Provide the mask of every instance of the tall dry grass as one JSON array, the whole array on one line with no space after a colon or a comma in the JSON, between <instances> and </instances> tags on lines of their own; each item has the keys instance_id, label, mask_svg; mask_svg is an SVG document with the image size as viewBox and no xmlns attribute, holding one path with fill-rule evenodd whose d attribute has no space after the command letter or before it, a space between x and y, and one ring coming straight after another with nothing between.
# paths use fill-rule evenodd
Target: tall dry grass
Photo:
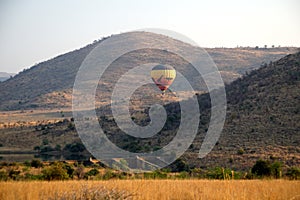
<instances>
[{"instance_id":1,"label":"tall dry grass","mask_svg":"<svg viewBox=\"0 0 300 200\"><path fill-rule=\"evenodd\" d=\"M111 180L107 181L67 181L39 182L35 181L29 182L0 182L0 200L12 200L16 199L21 200L50 199L94 199L119 199L141 199L145 200L149 199L242 199L252 200L279 199L300 199L300 181L276 180L240 180L236 181L202 180Z\"/></svg>"}]
</instances>

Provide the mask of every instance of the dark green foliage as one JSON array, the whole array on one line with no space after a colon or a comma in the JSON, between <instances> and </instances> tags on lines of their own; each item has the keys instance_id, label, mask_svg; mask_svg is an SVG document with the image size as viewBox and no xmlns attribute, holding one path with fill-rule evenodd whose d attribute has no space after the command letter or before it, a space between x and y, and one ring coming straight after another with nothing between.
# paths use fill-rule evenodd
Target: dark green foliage
<instances>
[{"instance_id":1,"label":"dark green foliage","mask_svg":"<svg viewBox=\"0 0 300 200\"><path fill-rule=\"evenodd\" d=\"M175 173L169 168L162 169L150 172L138 173L130 173L109 169L105 169L104 173L100 173L99 168L101 169L101 167L97 166L86 168L83 164L58 161L50 163L49 165L45 164L38 160L35 159L31 161L27 161L22 164L18 163L6 163L2 162L0 168L0 181L17 180L15 181L24 180L63 180L74 179L98 180L121 179L129 179L133 178L138 179L188 179L192 178L203 179L217 179L221 180L242 179L271 178L281 178L282 168L282 163L277 161L272 162L259 159L248 173L236 171L234 171L228 168L218 167L206 169L198 168L189 169L189 171L179 171ZM292 167L287 169L285 176L286 177L292 180L300 180L300 167ZM41 173L36 174L36 170L32 171L32 168L36 168L38 167L42 167Z\"/></svg>"},{"instance_id":2,"label":"dark green foliage","mask_svg":"<svg viewBox=\"0 0 300 200\"><path fill-rule=\"evenodd\" d=\"M6 171L0 171L0 181L7 181L9 179L8 175Z\"/></svg>"},{"instance_id":3,"label":"dark green foliage","mask_svg":"<svg viewBox=\"0 0 300 200\"><path fill-rule=\"evenodd\" d=\"M264 177L268 176L267 177L271 176L271 165L269 161L262 160L258 160L254 165L251 170L252 173L259 177Z\"/></svg>"},{"instance_id":4,"label":"dark green foliage","mask_svg":"<svg viewBox=\"0 0 300 200\"><path fill-rule=\"evenodd\" d=\"M65 146L63 150L66 151L72 152L74 153L79 152L83 152L85 149L84 145L82 143L76 142L77 143L68 144Z\"/></svg>"},{"instance_id":5,"label":"dark green foliage","mask_svg":"<svg viewBox=\"0 0 300 200\"><path fill-rule=\"evenodd\" d=\"M40 151L41 147L40 149L40 146L35 146L33 150L38 151Z\"/></svg>"},{"instance_id":6,"label":"dark green foliage","mask_svg":"<svg viewBox=\"0 0 300 200\"><path fill-rule=\"evenodd\" d=\"M70 178L73 178L73 176L75 172L75 170L73 166L69 164L65 163L62 167L64 168L62 169L65 169L67 173Z\"/></svg>"},{"instance_id":7,"label":"dark green foliage","mask_svg":"<svg viewBox=\"0 0 300 200\"><path fill-rule=\"evenodd\" d=\"M66 169L64 168L63 164L59 162L55 162L50 166L47 167L42 170L43 179L48 180L65 180L69 179L69 176Z\"/></svg>"},{"instance_id":8,"label":"dark green foliage","mask_svg":"<svg viewBox=\"0 0 300 200\"><path fill-rule=\"evenodd\" d=\"M117 178L118 176L116 173L109 169L108 170L107 169L102 177L103 180L107 180Z\"/></svg>"},{"instance_id":9,"label":"dark green foliage","mask_svg":"<svg viewBox=\"0 0 300 200\"><path fill-rule=\"evenodd\" d=\"M173 172L180 172L184 171L188 172L190 171L190 167L187 162L179 158L180 159L178 159L168 167Z\"/></svg>"},{"instance_id":10,"label":"dark green foliage","mask_svg":"<svg viewBox=\"0 0 300 200\"><path fill-rule=\"evenodd\" d=\"M12 168L8 170L8 177L13 180L19 180L20 179L20 175L21 171L20 171Z\"/></svg>"},{"instance_id":11,"label":"dark green foliage","mask_svg":"<svg viewBox=\"0 0 300 200\"><path fill-rule=\"evenodd\" d=\"M61 145L57 144L55 147L56 152L57 151L61 151Z\"/></svg>"},{"instance_id":12,"label":"dark green foliage","mask_svg":"<svg viewBox=\"0 0 300 200\"><path fill-rule=\"evenodd\" d=\"M185 179L190 178L190 174L188 172L184 171L180 172L177 176L176 174L176 178L181 179Z\"/></svg>"},{"instance_id":13,"label":"dark green foliage","mask_svg":"<svg viewBox=\"0 0 300 200\"><path fill-rule=\"evenodd\" d=\"M25 165L23 166L30 167L31 167L31 162L27 160L23 163Z\"/></svg>"},{"instance_id":14,"label":"dark green foliage","mask_svg":"<svg viewBox=\"0 0 300 200\"><path fill-rule=\"evenodd\" d=\"M52 152L50 151L54 151L56 150L52 147L48 145L46 146L42 146L40 150L41 153Z\"/></svg>"},{"instance_id":15,"label":"dark green foliage","mask_svg":"<svg viewBox=\"0 0 300 200\"><path fill-rule=\"evenodd\" d=\"M281 178L282 174L281 175L282 171L282 163L281 163L277 161L275 161L275 162L271 164L271 173L273 177L277 179L280 178Z\"/></svg>"},{"instance_id":16,"label":"dark green foliage","mask_svg":"<svg viewBox=\"0 0 300 200\"><path fill-rule=\"evenodd\" d=\"M42 174L36 174L38 175L27 173L25 173L24 178L26 180L44 180L44 178Z\"/></svg>"},{"instance_id":17,"label":"dark green foliage","mask_svg":"<svg viewBox=\"0 0 300 200\"><path fill-rule=\"evenodd\" d=\"M212 169L209 169L207 173L206 172L206 177L210 179L231 179L232 177L232 171L229 169L225 168L225 169L221 167L216 167Z\"/></svg>"},{"instance_id":18,"label":"dark green foliage","mask_svg":"<svg viewBox=\"0 0 300 200\"><path fill-rule=\"evenodd\" d=\"M253 175L259 178L270 177L277 178L275 179L281 178L282 169L282 165L280 162L276 161L275 160L272 164L270 161L266 160L261 160L261 159L257 161L252 168L251 171Z\"/></svg>"},{"instance_id":19,"label":"dark green foliage","mask_svg":"<svg viewBox=\"0 0 300 200\"><path fill-rule=\"evenodd\" d=\"M35 168L39 168L43 167L43 163L39 160L35 159L33 159L30 164L30 166Z\"/></svg>"},{"instance_id":20,"label":"dark green foliage","mask_svg":"<svg viewBox=\"0 0 300 200\"><path fill-rule=\"evenodd\" d=\"M286 175L289 179L294 180L300 180L300 168L298 167L292 167L288 169Z\"/></svg>"},{"instance_id":21,"label":"dark green foliage","mask_svg":"<svg viewBox=\"0 0 300 200\"><path fill-rule=\"evenodd\" d=\"M85 179L89 179L89 177L98 175L99 173L100 172L96 169L94 168L92 169L86 173L85 173L84 177Z\"/></svg>"}]
</instances>

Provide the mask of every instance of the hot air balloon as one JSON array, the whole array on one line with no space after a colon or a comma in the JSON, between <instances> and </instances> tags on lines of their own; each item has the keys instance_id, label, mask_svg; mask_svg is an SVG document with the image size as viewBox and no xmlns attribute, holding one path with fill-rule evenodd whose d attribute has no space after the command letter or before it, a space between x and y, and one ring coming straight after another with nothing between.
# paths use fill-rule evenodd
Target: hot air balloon
<instances>
[{"instance_id":1,"label":"hot air balloon","mask_svg":"<svg viewBox=\"0 0 300 200\"><path fill-rule=\"evenodd\" d=\"M162 92L163 95L165 91L166 91L173 82L176 76L176 71L173 67L169 66L159 65L157 65L152 68L151 75L153 81L158 87Z\"/></svg>"}]
</instances>

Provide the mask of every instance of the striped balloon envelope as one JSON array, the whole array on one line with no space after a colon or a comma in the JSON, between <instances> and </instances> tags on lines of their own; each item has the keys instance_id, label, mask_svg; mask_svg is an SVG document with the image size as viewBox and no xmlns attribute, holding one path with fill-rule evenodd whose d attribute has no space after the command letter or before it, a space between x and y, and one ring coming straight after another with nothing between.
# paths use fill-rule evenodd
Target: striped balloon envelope
<instances>
[{"instance_id":1,"label":"striped balloon envelope","mask_svg":"<svg viewBox=\"0 0 300 200\"><path fill-rule=\"evenodd\" d=\"M169 66L159 65L157 65L153 67L151 71L151 77L153 81L163 93L166 91L173 82L176 76L176 71L173 67Z\"/></svg>"}]
</instances>

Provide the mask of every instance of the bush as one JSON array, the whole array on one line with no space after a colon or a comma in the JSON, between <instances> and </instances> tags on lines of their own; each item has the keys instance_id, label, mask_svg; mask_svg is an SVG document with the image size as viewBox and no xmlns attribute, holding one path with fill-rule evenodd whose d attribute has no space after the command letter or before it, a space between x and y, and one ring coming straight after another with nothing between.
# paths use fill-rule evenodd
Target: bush
<instances>
[{"instance_id":1,"label":"bush","mask_svg":"<svg viewBox=\"0 0 300 200\"><path fill-rule=\"evenodd\" d=\"M195 168L191 170L191 176L194 178L205 178L205 171L199 168Z\"/></svg>"},{"instance_id":2,"label":"bush","mask_svg":"<svg viewBox=\"0 0 300 200\"><path fill-rule=\"evenodd\" d=\"M298 167L292 167L288 169L286 175L289 179L294 180L300 180L300 168Z\"/></svg>"},{"instance_id":3,"label":"bush","mask_svg":"<svg viewBox=\"0 0 300 200\"><path fill-rule=\"evenodd\" d=\"M40 150L41 153L52 152L50 151L55 151L55 149L50 146L43 146Z\"/></svg>"},{"instance_id":4,"label":"bush","mask_svg":"<svg viewBox=\"0 0 300 200\"><path fill-rule=\"evenodd\" d=\"M35 159L31 161L30 166L36 168L38 168L43 167L43 163L39 160Z\"/></svg>"},{"instance_id":5,"label":"bush","mask_svg":"<svg viewBox=\"0 0 300 200\"><path fill-rule=\"evenodd\" d=\"M96 169L94 168L92 169L86 173L85 173L84 177L85 179L89 179L89 177L98 175L99 173L100 172Z\"/></svg>"},{"instance_id":6,"label":"bush","mask_svg":"<svg viewBox=\"0 0 300 200\"><path fill-rule=\"evenodd\" d=\"M269 161L261 160L261 159L257 161L256 162L252 168L251 171L253 174L261 178L267 176L271 176L271 165Z\"/></svg>"},{"instance_id":7,"label":"bush","mask_svg":"<svg viewBox=\"0 0 300 200\"><path fill-rule=\"evenodd\" d=\"M55 147L56 152L57 151L61 151L61 145L57 144Z\"/></svg>"},{"instance_id":8,"label":"bush","mask_svg":"<svg viewBox=\"0 0 300 200\"><path fill-rule=\"evenodd\" d=\"M103 180L107 180L119 177L117 175L117 174L112 171L108 169L108 171L107 169L102 177Z\"/></svg>"},{"instance_id":9,"label":"bush","mask_svg":"<svg viewBox=\"0 0 300 200\"><path fill-rule=\"evenodd\" d=\"M85 149L84 145L81 143L73 143L71 144L67 144L64 148L65 151L69 151L74 153L77 152L83 152Z\"/></svg>"},{"instance_id":10,"label":"bush","mask_svg":"<svg viewBox=\"0 0 300 200\"><path fill-rule=\"evenodd\" d=\"M283 165L279 162L277 161L271 164L271 173L273 177L277 179L280 178L281 178L282 166Z\"/></svg>"},{"instance_id":11,"label":"bush","mask_svg":"<svg viewBox=\"0 0 300 200\"><path fill-rule=\"evenodd\" d=\"M276 161L272 163L269 161L259 159L252 168L251 171L253 175L260 178L267 177L281 178L282 167L282 163Z\"/></svg>"},{"instance_id":12,"label":"bush","mask_svg":"<svg viewBox=\"0 0 300 200\"><path fill-rule=\"evenodd\" d=\"M35 146L33 150L38 151L42 150L41 149L40 146Z\"/></svg>"},{"instance_id":13,"label":"bush","mask_svg":"<svg viewBox=\"0 0 300 200\"><path fill-rule=\"evenodd\" d=\"M70 178L73 178L73 176L75 172L75 170L72 165L66 163L66 164L63 165L63 169L65 169L67 173Z\"/></svg>"},{"instance_id":14,"label":"bush","mask_svg":"<svg viewBox=\"0 0 300 200\"><path fill-rule=\"evenodd\" d=\"M206 175L208 177L206 178L213 179L231 179L232 177L232 171L229 169L219 167L215 167L215 168L209 170Z\"/></svg>"},{"instance_id":15,"label":"bush","mask_svg":"<svg viewBox=\"0 0 300 200\"><path fill-rule=\"evenodd\" d=\"M23 163L25 165L23 166L30 167L31 167L31 162L27 160Z\"/></svg>"},{"instance_id":16,"label":"bush","mask_svg":"<svg viewBox=\"0 0 300 200\"><path fill-rule=\"evenodd\" d=\"M43 178L46 180L65 180L69 179L69 176L66 169L64 169L62 163L56 162L50 166L43 169L42 172Z\"/></svg>"},{"instance_id":17,"label":"bush","mask_svg":"<svg viewBox=\"0 0 300 200\"><path fill-rule=\"evenodd\" d=\"M180 172L177 176L176 174L176 178L183 179L190 178L190 176L188 172L184 171L182 172Z\"/></svg>"},{"instance_id":18,"label":"bush","mask_svg":"<svg viewBox=\"0 0 300 200\"><path fill-rule=\"evenodd\" d=\"M20 179L20 175L21 171L13 169L9 169L8 173L8 177L13 180L19 180Z\"/></svg>"},{"instance_id":19,"label":"bush","mask_svg":"<svg viewBox=\"0 0 300 200\"><path fill-rule=\"evenodd\" d=\"M6 171L0 171L0 181L7 181L8 179L8 175Z\"/></svg>"},{"instance_id":20,"label":"bush","mask_svg":"<svg viewBox=\"0 0 300 200\"><path fill-rule=\"evenodd\" d=\"M190 168L188 164L183 160L182 159L178 159L168 167L170 168L172 172L181 172L183 171L190 172Z\"/></svg>"},{"instance_id":21,"label":"bush","mask_svg":"<svg viewBox=\"0 0 300 200\"><path fill-rule=\"evenodd\" d=\"M43 176L40 174L36 175L28 173L25 174L25 179L28 180L43 180Z\"/></svg>"}]
</instances>

